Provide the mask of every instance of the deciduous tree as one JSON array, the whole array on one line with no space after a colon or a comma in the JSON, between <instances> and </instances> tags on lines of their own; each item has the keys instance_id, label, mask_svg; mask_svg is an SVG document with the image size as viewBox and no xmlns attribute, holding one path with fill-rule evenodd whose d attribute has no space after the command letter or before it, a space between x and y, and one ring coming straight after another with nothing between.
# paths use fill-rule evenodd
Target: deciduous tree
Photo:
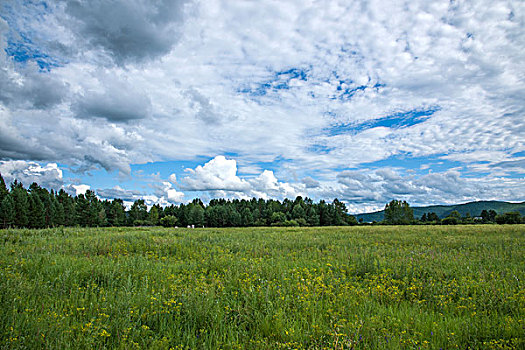
<instances>
[{"instance_id":1,"label":"deciduous tree","mask_svg":"<svg viewBox=\"0 0 525 350\"><path fill-rule=\"evenodd\" d=\"M385 223L398 225L409 224L414 220L413 214L413 210L411 209L409 205L406 201L393 200L387 204L386 204L384 212L384 217Z\"/></svg>"}]
</instances>

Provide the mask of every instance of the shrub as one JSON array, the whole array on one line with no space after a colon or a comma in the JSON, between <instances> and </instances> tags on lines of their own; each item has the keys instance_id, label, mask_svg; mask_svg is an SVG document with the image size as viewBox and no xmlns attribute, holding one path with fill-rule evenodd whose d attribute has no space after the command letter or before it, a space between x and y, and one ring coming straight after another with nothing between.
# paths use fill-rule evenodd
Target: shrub
<instances>
[{"instance_id":1,"label":"shrub","mask_svg":"<svg viewBox=\"0 0 525 350\"><path fill-rule=\"evenodd\" d=\"M303 218L299 218L295 220L299 226L308 226L308 225L307 221Z\"/></svg>"},{"instance_id":2,"label":"shrub","mask_svg":"<svg viewBox=\"0 0 525 350\"><path fill-rule=\"evenodd\" d=\"M148 220L140 220L138 219L133 221L133 226L152 226L151 222Z\"/></svg>"},{"instance_id":3,"label":"shrub","mask_svg":"<svg viewBox=\"0 0 525 350\"><path fill-rule=\"evenodd\" d=\"M162 226L167 227L173 227L175 226L177 222L177 218L175 216L169 215L162 218L161 217L160 223Z\"/></svg>"},{"instance_id":4,"label":"shrub","mask_svg":"<svg viewBox=\"0 0 525 350\"><path fill-rule=\"evenodd\" d=\"M450 217L450 216L445 218L440 222L444 225L457 225L459 223L459 219L456 217L454 216Z\"/></svg>"},{"instance_id":5,"label":"shrub","mask_svg":"<svg viewBox=\"0 0 525 350\"><path fill-rule=\"evenodd\" d=\"M299 225L299 223L295 220L284 220L286 221L281 221L272 223L271 226L289 227L298 227Z\"/></svg>"},{"instance_id":6,"label":"shrub","mask_svg":"<svg viewBox=\"0 0 525 350\"><path fill-rule=\"evenodd\" d=\"M522 219L520 213L518 212L508 212L502 215L497 215L495 219L496 223L501 224L518 224L522 223Z\"/></svg>"}]
</instances>

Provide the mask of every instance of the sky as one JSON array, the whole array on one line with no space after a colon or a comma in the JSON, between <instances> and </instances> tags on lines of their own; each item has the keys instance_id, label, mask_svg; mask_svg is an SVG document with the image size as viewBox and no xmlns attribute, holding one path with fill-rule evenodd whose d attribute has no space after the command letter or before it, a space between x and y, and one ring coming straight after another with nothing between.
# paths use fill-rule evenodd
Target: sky
<instances>
[{"instance_id":1,"label":"sky","mask_svg":"<svg viewBox=\"0 0 525 350\"><path fill-rule=\"evenodd\" d=\"M101 199L121 198L129 202L143 197L149 205L185 203L199 196L205 202L213 198L294 198L299 195L317 200L339 198L353 214L380 209L392 199L406 200L413 206L460 203L477 200L525 201L525 2L496 0L405 1L211 0L74 0L60 1L1 0L0 5L0 172L8 184L16 178L27 186L34 181L47 188L64 189L75 195L93 189Z\"/></svg>"}]
</instances>

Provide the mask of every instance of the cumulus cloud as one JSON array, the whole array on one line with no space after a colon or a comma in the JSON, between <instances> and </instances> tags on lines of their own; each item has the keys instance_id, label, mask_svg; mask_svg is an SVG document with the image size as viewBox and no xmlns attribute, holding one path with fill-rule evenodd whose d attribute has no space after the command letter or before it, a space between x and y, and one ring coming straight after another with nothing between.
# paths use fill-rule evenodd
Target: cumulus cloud
<instances>
[{"instance_id":1,"label":"cumulus cloud","mask_svg":"<svg viewBox=\"0 0 525 350\"><path fill-rule=\"evenodd\" d=\"M46 76L40 73L37 66L30 64L28 66L21 68L17 71L7 70L8 69L0 70L0 101L9 107L18 108L25 108L46 109L60 103L66 97L67 91L67 86L61 79L55 76Z\"/></svg>"},{"instance_id":2,"label":"cumulus cloud","mask_svg":"<svg viewBox=\"0 0 525 350\"><path fill-rule=\"evenodd\" d=\"M128 82L124 81L120 81L115 77L106 77L99 83L100 87L98 91L89 90L78 96L73 108L79 118L91 118L95 117L104 118L111 122L124 122L132 120L147 118L151 112L151 102L146 94L138 89Z\"/></svg>"},{"instance_id":3,"label":"cumulus cloud","mask_svg":"<svg viewBox=\"0 0 525 350\"><path fill-rule=\"evenodd\" d=\"M227 159L223 156L217 156L202 166L198 166L194 169L186 169L191 175L182 179L182 188L186 190L197 191L206 191L221 190L242 192L248 190L250 186L248 182L242 179L237 176L237 164L235 160L231 159Z\"/></svg>"},{"instance_id":4,"label":"cumulus cloud","mask_svg":"<svg viewBox=\"0 0 525 350\"><path fill-rule=\"evenodd\" d=\"M294 198L298 195L303 193L298 187L293 185L289 183L283 182L278 181L274 174L272 170L264 170L261 174L249 182L252 184L252 189L251 193L256 197L263 198Z\"/></svg>"},{"instance_id":5,"label":"cumulus cloud","mask_svg":"<svg viewBox=\"0 0 525 350\"><path fill-rule=\"evenodd\" d=\"M449 204L479 200L497 200L518 201L522 200L525 193L522 187L525 183L522 178L511 178L507 179L495 176L463 177L459 171L453 170L423 174L404 173L394 169L381 169L379 170L361 170L353 172L342 172L337 176L340 187L332 192L339 194L340 198L349 203L354 210L362 212L365 207L374 207L379 208L392 199L401 199L406 200L413 205Z\"/></svg>"},{"instance_id":6,"label":"cumulus cloud","mask_svg":"<svg viewBox=\"0 0 525 350\"><path fill-rule=\"evenodd\" d=\"M147 205L150 206L155 204L159 204L163 206L184 202L184 193L177 191L170 182L164 181L154 182L150 185L152 191L144 191L125 189L117 185L112 188L106 189L97 189L97 195L105 199L112 199L116 198L121 199L127 203L132 203L139 199L144 199Z\"/></svg>"},{"instance_id":7,"label":"cumulus cloud","mask_svg":"<svg viewBox=\"0 0 525 350\"><path fill-rule=\"evenodd\" d=\"M163 182L164 188L164 192L165 190L167 200L171 203L179 203L183 202L185 196L183 192L180 192L175 189L169 182Z\"/></svg>"},{"instance_id":8,"label":"cumulus cloud","mask_svg":"<svg viewBox=\"0 0 525 350\"><path fill-rule=\"evenodd\" d=\"M0 17L0 51L3 51L0 55L0 103L9 108L16 109L46 109L61 103L67 92L65 83L59 78L55 76L46 76L40 73L38 65L30 63L24 66L17 66L6 56L5 52L8 48L7 43L3 38L7 37L6 22Z\"/></svg>"},{"instance_id":9,"label":"cumulus cloud","mask_svg":"<svg viewBox=\"0 0 525 350\"><path fill-rule=\"evenodd\" d=\"M130 154L141 140L141 136L134 132L112 124L94 124L87 121L64 118L59 118L39 112L18 112L15 119L12 113L0 106L0 159L10 159L47 161L58 160L75 168L80 172L84 172L99 168L109 170L118 170L125 174L130 174ZM140 151L139 159L148 160L148 153Z\"/></svg>"},{"instance_id":10,"label":"cumulus cloud","mask_svg":"<svg viewBox=\"0 0 525 350\"><path fill-rule=\"evenodd\" d=\"M303 177L302 181L306 188L316 188L320 186L320 183L316 180L311 177L308 176L304 178Z\"/></svg>"},{"instance_id":11,"label":"cumulus cloud","mask_svg":"<svg viewBox=\"0 0 525 350\"><path fill-rule=\"evenodd\" d=\"M90 185L79 183L70 183L71 179L64 179L62 169L55 163L50 163L42 164L37 162L17 160L15 161L0 161L0 173L7 184L17 181L22 183L25 187L29 187L34 182L45 188L57 191L63 189L71 195L85 194L87 190L91 189Z\"/></svg>"},{"instance_id":12,"label":"cumulus cloud","mask_svg":"<svg viewBox=\"0 0 525 350\"><path fill-rule=\"evenodd\" d=\"M38 183L40 186L56 190L61 188L64 184L63 173L56 163L49 163L43 166L35 162L19 161L0 161L0 173L7 184L14 181L15 179L27 186L34 182Z\"/></svg>"},{"instance_id":13,"label":"cumulus cloud","mask_svg":"<svg viewBox=\"0 0 525 350\"><path fill-rule=\"evenodd\" d=\"M192 89L186 92L186 94L190 99L190 103L195 111L195 117L203 122L207 124L214 125L222 124L224 122L233 122L235 118L223 116L220 112L217 111L217 107L212 104L208 98L198 91Z\"/></svg>"},{"instance_id":14,"label":"cumulus cloud","mask_svg":"<svg viewBox=\"0 0 525 350\"><path fill-rule=\"evenodd\" d=\"M141 198L143 194L139 191L133 190L127 190L117 185L112 188L106 189L97 189L96 194L102 198L111 200L116 198L125 201L130 201L132 202L136 200Z\"/></svg>"},{"instance_id":15,"label":"cumulus cloud","mask_svg":"<svg viewBox=\"0 0 525 350\"><path fill-rule=\"evenodd\" d=\"M178 191L174 189L169 189L167 192L167 201L170 203L176 204L181 203L184 201L184 193Z\"/></svg>"},{"instance_id":16,"label":"cumulus cloud","mask_svg":"<svg viewBox=\"0 0 525 350\"><path fill-rule=\"evenodd\" d=\"M264 170L261 174L254 178L248 179L240 178L237 174L237 163L235 159L228 159L223 156L217 156L202 166L198 166L194 169L185 169L190 175L182 179L182 189L188 191L206 191L211 192L213 197L229 197L248 198L252 197L265 198L295 198L298 194L302 193L300 188L304 188L304 185L293 185L289 183L278 181L272 170Z\"/></svg>"},{"instance_id":17,"label":"cumulus cloud","mask_svg":"<svg viewBox=\"0 0 525 350\"><path fill-rule=\"evenodd\" d=\"M11 112L0 105L0 158L7 159L42 159L49 156L48 149L40 147L34 139L28 139L21 135L14 123Z\"/></svg>"},{"instance_id":18,"label":"cumulus cloud","mask_svg":"<svg viewBox=\"0 0 525 350\"><path fill-rule=\"evenodd\" d=\"M172 183L168 181L164 181L160 180L161 181L154 181L150 186L153 190L155 196L159 198L159 202L172 203L180 203L184 202L185 193L179 191L174 187Z\"/></svg>"},{"instance_id":19,"label":"cumulus cloud","mask_svg":"<svg viewBox=\"0 0 525 350\"><path fill-rule=\"evenodd\" d=\"M77 196L81 194L85 194L91 188L89 185L83 184L79 184L81 185L70 185L70 188L74 189L74 193L73 194Z\"/></svg>"},{"instance_id":20,"label":"cumulus cloud","mask_svg":"<svg viewBox=\"0 0 525 350\"><path fill-rule=\"evenodd\" d=\"M63 21L72 21L72 23L63 23L73 30L76 39L84 42L94 50L101 49L119 63L125 63L129 61L142 61L160 56L169 52L172 46L180 38L180 23L183 17L183 5L185 1L174 1L170 0L153 2L138 0L113 1L111 2L98 0L96 1L67 1L64 13L70 16Z\"/></svg>"}]
</instances>

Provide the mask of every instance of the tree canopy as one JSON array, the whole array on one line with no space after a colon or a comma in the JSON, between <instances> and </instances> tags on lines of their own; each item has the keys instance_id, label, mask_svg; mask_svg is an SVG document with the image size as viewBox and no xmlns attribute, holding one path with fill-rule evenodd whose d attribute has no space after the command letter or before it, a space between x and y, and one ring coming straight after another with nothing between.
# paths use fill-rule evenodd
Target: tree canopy
<instances>
[{"instance_id":1,"label":"tree canopy","mask_svg":"<svg viewBox=\"0 0 525 350\"><path fill-rule=\"evenodd\" d=\"M389 224L400 225L404 225L412 223L414 220L413 211L409 205L406 201L393 200L385 205L385 223Z\"/></svg>"}]
</instances>

